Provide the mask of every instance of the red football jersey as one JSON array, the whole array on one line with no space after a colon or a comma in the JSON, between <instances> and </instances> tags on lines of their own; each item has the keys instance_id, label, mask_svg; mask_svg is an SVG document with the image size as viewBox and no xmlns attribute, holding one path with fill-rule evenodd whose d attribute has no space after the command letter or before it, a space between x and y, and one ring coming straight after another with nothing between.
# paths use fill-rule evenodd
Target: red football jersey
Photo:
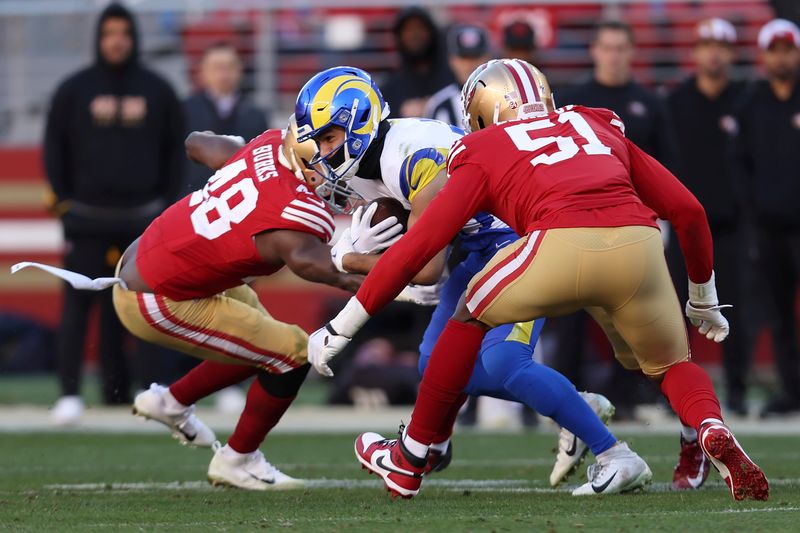
<instances>
[{"instance_id":1,"label":"red football jersey","mask_svg":"<svg viewBox=\"0 0 800 533\"><path fill-rule=\"evenodd\" d=\"M624 137L624 124L610 110L568 106L546 116L497 124L466 136L452 146L448 161L448 182L405 236L385 253L359 290L358 299L371 314L394 297L432 256L442 249L472 215L479 211L489 212L507 223L521 236L538 229L585 227L657 226L656 217L669 219L677 231L691 279L701 284L710 278L713 260L710 231L701 206L690 192L668 171Z\"/></svg>"},{"instance_id":2,"label":"red football jersey","mask_svg":"<svg viewBox=\"0 0 800 533\"><path fill-rule=\"evenodd\" d=\"M137 267L142 277L154 291L175 300L208 297L240 284L248 277L271 274L280 269L282 265L267 264L261 259L254 244L254 235L270 230L285 229L309 233L328 243L334 232L334 220L326 205L278 161L281 142L281 130L268 130L243 147L219 170L210 178L204 188L185 197L171 206L152 222L142 235L137 251Z\"/></svg>"}]
</instances>

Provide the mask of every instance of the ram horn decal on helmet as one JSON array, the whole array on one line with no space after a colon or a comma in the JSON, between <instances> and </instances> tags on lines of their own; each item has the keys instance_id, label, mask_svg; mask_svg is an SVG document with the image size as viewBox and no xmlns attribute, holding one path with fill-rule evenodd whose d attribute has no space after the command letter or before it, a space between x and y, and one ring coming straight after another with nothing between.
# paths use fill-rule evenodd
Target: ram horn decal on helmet
<instances>
[{"instance_id":1,"label":"ram horn decal on helmet","mask_svg":"<svg viewBox=\"0 0 800 533\"><path fill-rule=\"evenodd\" d=\"M388 116L389 108L371 77L364 71L354 67L340 66L323 71L312 77L301 89L296 102L295 113L299 141L313 139L330 127L339 126L346 132L342 145L324 155L318 153L310 164L318 164L329 181L347 180L356 174L360 160L377 134L380 121Z\"/></svg>"}]
</instances>

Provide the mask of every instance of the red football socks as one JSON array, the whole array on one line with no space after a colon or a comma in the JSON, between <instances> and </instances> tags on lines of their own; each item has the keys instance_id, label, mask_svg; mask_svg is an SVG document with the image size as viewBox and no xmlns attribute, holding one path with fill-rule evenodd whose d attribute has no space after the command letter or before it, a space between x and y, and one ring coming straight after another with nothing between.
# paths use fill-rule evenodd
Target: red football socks
<instances>
[{"instance_id":1,"label":"red football socks","mask_svg":"<svg viewBox=\"0 0 800 533\"><path fill-rule=\"evenodd\" d=\"M215 361L205 360L190 371L169 387L169 391L177 401L186 406L192 405L201 399L213 393L238 383L256 374L260 370L252 366L220 363Z\"/></svg>"},{"instance_id":2,"label":"red football socks","mask_svg":"<svg viewBox=\"0 0 800 533\"><path fill-rule=\"evenodd\" d=\"M660 388L669 401L673 409L683 423L688 426L698 431L703 420L714 419L722 421L721 411L719 401L714 391L712 382L704 370L699 366L690 362L682 362L672 366L665 374Z\"/></svg>"},{"instance_id":3,"label":"red football socks","mask_svg":"<svg viewBox=\"0 0 800 533\"><path fill-rule=\"evenodd\" d=\"M437 444L449 440L452 435L455 423L461 408L468 397L467 393L463 393L456 401L448 413L437 433L432 440L432 444Z\"/></svg>"},{"instance_id":4,"label":"red football socks","mask_svg":"<svg viewBox=\"0 0 800 533\"><path fill-rule=\"evenodd\" d=\"M262 386L259 381L255 379L248 390L246 404L235 429L228 441L228 446L240 453L250 453L258 449L268 433L278 422L296 397L292 396L283 398L270 395Z\"/></svg>"},{"instance_id":5,"label":"red football socks","mask_svg":"<svg viewBox=\"0 0 800 533\"><path fill-rule=\"evenodd\" d=\"M410 423L407 429L407 435L417 442L430 444L436 439L441 429L445 427L448 417L453 415L454 404L463 399L463 392L470 378L485 332L481 327L456 321L451 319L447 323L434 348L423 377Z\"/></svg>"}]
</instances>

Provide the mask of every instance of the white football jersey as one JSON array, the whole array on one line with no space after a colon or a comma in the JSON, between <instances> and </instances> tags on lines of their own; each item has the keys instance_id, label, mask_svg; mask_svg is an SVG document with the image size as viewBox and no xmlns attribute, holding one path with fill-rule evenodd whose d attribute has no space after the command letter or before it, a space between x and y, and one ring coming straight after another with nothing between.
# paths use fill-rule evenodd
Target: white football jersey
<instances>
[{"instance_id":1,"label":"white football jersey","mask_svg":"<svg viewBox=\"0 0 800 533\"><path fill-rule=\"evenodd\" d=\"M351 188L369 202L381 197L390 197L396 199L409 211L415 195L437 177L441 171L445 171L450 148L465 133L458 128L437 120L420 118L389 119L391 127L386 134L380 158L381 179L367 179L356 176L349 181ZM464 227L461 233L461 248L471 251L492 247L499 234L512 234L512 230L503 222L489 213L477 213Z\"/></svg>"},{"instance_id":2,"label":"white football jersey","mask_svg":"<svg viewBox=\"0 0 800 533\"><path fill-rule=\"evenodd\" d=\"M357 175L350 180L351 187L368 202L381 197L391 197L401 202L406 209L410 210L412 197L438 175L439 171L446 168L446 161L451 145L464 134L460 130L442 122L429 119L410 118L388 120L391 126L386 135L380 158L381 180L363 179Z\"/></svg>"}]
</instances>

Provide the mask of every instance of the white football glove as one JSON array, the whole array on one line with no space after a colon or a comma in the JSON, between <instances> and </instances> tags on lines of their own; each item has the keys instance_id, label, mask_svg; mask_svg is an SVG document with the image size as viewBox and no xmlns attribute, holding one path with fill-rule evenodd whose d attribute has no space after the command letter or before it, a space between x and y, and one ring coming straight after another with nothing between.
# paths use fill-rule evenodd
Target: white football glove
<instances>
[{"instance_id":1,"label":"white football glove","mask_svg":"<svg viewBox=\"0 0 800 533\"><path fill-rule=\"evenodd\" d=\"M408 302L424 306L433 306L438 305L440 298L440 293L443 283L438 283L434 285L424 285L410 284L404 288L402 292L395 298L395 301L402 302Z\"/></svg>"},{"instance_id":2,"label":"white football glove","mask_svg":"<svg viewBox=\"0 0 800 533\"><path fill-rule=\"evenodd\" d=\"M319 373L327 377L332 377L333 373L328 364L330 360L341 352L370 317L356 297L352 297L338 315L327 324L313 333L309 338L308 345L308 360Z\"/></svg>"},{"instance_id":3,"label":"white football glove","mask_svg":"<svg viewBox=\"0 0 800 533\"><path fill-rule=\"evenodd\" d=\"M712 270L711 280L702 284L697 284L689 280L689 299L686 305L685 312L691 323L708 339L720 343L728 336L730 329L727 319L721 314L721 309L732 307L731 305L719 305L715 284L715 275Z\"/></svg>"},{"instance_id":4,"label":"white football glove","mask_svg":"<svg viewBox=\"0 0 800 533\"><path fill-rule=\"evenodd\" d=\"M342 264L343 258L346 254L354 252L350 229L349 227L344 229L340 237L337 241L331 248L331 260L338 270L343 273L347 273Z\"/></svg>"},{"instance_id":5,"label":"white football glove","mask_svg":"<svg viewBox=\"0 0 800 533\"><path fill-rule=\"evenodd\" d=\"M351 222L350 233L353 252L363 254L370 254L384 250L400 239L403 228L395 216L389 217L371 227L372 218L378 207L378 203L372 203L365 210L364 206L360 206L354 211Z\"/></svg>"},{"instance_id":6,"label":"white football glove","mask_svg":"<svg viewBox=\"0 0 800 533\"><path fill-rule=\"evenodd\" d=\"M308 341L308 360L317 371L322 375L328 377L332 377L333 373L328 364L331 359L345 348L352 339L336 334L329 322L328 324L311 334Z\"/></svg>"}]
</instances>

